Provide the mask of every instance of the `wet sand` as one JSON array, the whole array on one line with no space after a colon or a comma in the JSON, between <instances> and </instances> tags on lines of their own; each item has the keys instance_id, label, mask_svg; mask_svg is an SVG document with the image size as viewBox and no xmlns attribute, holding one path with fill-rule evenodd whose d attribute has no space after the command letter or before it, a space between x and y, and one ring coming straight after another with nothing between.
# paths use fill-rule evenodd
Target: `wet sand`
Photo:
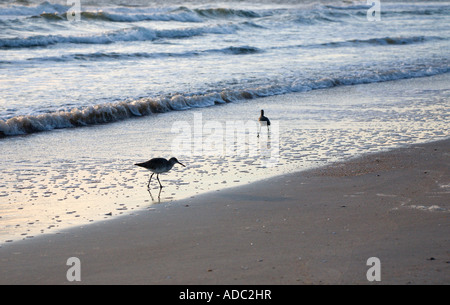
<instances>
[{"instance_id":1,"label":"wet sand","mask_svg":"<svg viewBox=\"0 0 450 305\"><path fill-rule=\"evenodd\" d=\"M0 284L72 284L66 280L67 258L78 257L81 262L81 284L375 284L366 279L368 257L378 257L381 263L381 284L450 284L450 217L450 169L449 165L450 139L438 142L415 145L386 152L373 154L314 170L275 177L247 185L208 193L192 198L154 206L133 214L64 231L3 245L0 249Z\"/></svg>"},{"instance_id":2,"label":"wet sand","mask_svg":"<svg viewBox=\"0 0 450 305\"><path fill-rule=\"evenodd\" d=\"M160 201L167 203L214 191L243 185L276 176L310 169L359 156L388 150L413 143L423 143L449 138L448 121L450 73L429 77L340 87L281 95L204 108L194 111L176 111L108 124L38 133L27 136L1 139L0 178L0 244L32 239L42 234L49 234L131 213L136 213L154 202L146 191L149 174L147 170L138 168L133 164L157 157L169 158L175 156L188 167L175 167L160 178L165 187ZM266 143L263 136L257 141L257 120L262 108L271 121L271 140ZM179 140L180 133L173 132L172 128L180 124L186 126L187 137L196 140L187 141L187 147L178 151L171 146ZM227 125L237 126L235 139L229 142ZM240 128L243 122L252 129ZM212 133L211 126L221 127ZM216 150L212 148L211 142L217 143ZM155 178L153 188L159 185Z\"/></svg>"},{"instance_id":3,"label":"wet sand","mask_svg":"<svg viewBox=\"0 0 450 305\"><path fill-rule=\"evenodd\" d=\"M227 188L241 186L278 175L307 170L354 157L392 149L413 143L423 143L450 138L449 126L450 73L429 77L331 88L260 98L190 111L175 111L108 124L38 133L27 136L1 139L0 178L0 244L32 239L42 234L53 234L59 231L140 211L155 202L145 190L150 173L133 165L157 157L176 157L188 167L175 166L169 173L160 176L165 188L161 195L161 202L172 202ZM257 119L262 108L272 122L270 142L263 136L257 138ZM181 133L191 139L176 149ZM177 126L185 126L182 133L172 131ZM154 178L152 187L157 188L159 183ZM231 141L228 135L230 131L236 135Z\"/></svg>"}]
</instances>

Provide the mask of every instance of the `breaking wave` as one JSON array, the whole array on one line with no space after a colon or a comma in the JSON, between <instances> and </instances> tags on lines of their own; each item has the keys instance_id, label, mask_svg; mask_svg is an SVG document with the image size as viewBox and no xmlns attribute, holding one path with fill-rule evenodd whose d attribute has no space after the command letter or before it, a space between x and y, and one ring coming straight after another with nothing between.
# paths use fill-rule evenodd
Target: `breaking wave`
<instances>
[{"instance_id":1,"label":"breaking wave","mask_svg":"<svg viewBox=\"0 0 450 305\"><path fill-rule=\"evenodd\" d=\"M260 86L253 88L237 90L225 90L197 95L181 94L151 98L142 98L137 100L116 102L71 109L67 111L61 111L32 115L17 116L7 119L0 119L0 137L23 135L37 132L115 122L134 117L148 116L152 114L206 107L249 99L278 95L295 92L304 92L317 89L329 88L337 86L379 82L435 75L450 72L450 66L432 69L428 67L410 71L398 70L382 72L378 71L370 74L337 78L322 78L312 81L295 80L282 84Z\"/></svg>"},{"instance_id":2,"label":"breaking wave","mask_svg":"<svg viewBox=\"0 0 450 305\"><path fill-rule=\"evenodd\" d=\"M444 38L436 36L414 36L410 37L384 37L380 38L360 39L354 39L345 41L331 42L314 45L309 46L332 46L337 47L353 45L357 44L364 45L403 45L421 43L431 41L444 40Z\"/></svg>"},{"instance_id":3,"label":"breaking wave","mask_svg":"<svg viewBox=\"0 0 450 305\"><path fill-rule=\"evenodd\" d=\"M100 10L83 10L80 17L90 20L95 20L117 22L161 21L198 22L202 22L207 19L228 18L238 17L241 18L256 18L272 14L266 11L262 13L251 10L224 8L200 8L190 9L184 6L162 9L147 7L129 7L122 6L118 7L106 8L106 11ZM44 2L38 5L32 6L13 5L6 7L0 7L0 16L24 16L30 18L42 18L52 21L63 20L67 20L67 12L71 6L56 4L52 4L48 2Z\"/></svg>"},{"instance_id":4,"label":"breaking wave","mask_svg":"<svg viewBox=\"0 0 450 305\"><path fill-rule=\"evenodd\" d=\"M187 38L207 34L228 34L235 33L238 28L236 25L219 25L215 26L211 26L195 27L178 29L156 30L137 26L108 32L95 35L66 36L58 35L39 35L22 38L12 38L0 39L0 48L6 48L4 49L15 48L42 47L63 43L86 44L108 44L116 42L131 41L150 41L162 39L174 39Z\"/></svg>"},{"instance_id":5,"label":"breaking wave","mask_svg":"<svg viewBox=\"0 0 450 305\"><path fill-rule=\"evenodd\" d=\"M0 60L0 65L14 65L41 62L59 62L82 61L122 60L130 60L146 58L153 59L160 58L158 59L171 58L185 58L212 54L241 55L255 54L264 52L264 50L250 46L230 46L224 48L188 51L176 53L177 52L135 52L131 53L111 52L78 53L60 55L60 56L35 57L24 60L6 61Z\"/></svg>"}]
</instances>

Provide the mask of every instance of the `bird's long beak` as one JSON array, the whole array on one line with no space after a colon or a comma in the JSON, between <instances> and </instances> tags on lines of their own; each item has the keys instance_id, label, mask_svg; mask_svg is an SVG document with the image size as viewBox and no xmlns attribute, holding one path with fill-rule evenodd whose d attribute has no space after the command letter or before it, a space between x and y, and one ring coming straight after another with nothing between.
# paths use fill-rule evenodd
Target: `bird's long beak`
<instances>
[{"instance_id":1,"label":"bird's long beak","mask_svg":"<svg viewBox=\"0 0 450 305\"><path fill-rule=\"evenodd\" d=\"M183 167L187 167L185 165L178 161L178 164L182 165Z\"/></svg>"}]
</instances>

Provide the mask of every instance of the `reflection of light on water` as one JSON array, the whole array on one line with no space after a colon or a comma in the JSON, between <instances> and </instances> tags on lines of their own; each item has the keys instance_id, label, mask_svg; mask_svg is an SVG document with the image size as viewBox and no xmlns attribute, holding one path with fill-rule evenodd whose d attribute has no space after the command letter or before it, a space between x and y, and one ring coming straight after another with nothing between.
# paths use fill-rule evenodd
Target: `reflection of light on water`
<instances>
[{"instance_id":1,"label":"reflection of light on water","mask_svg":"<svg viewBox=\"0 0 450 305\"><path fill-rule=\"evenodd\" d=\"M237 103L218 108L202 108L203 123L214 121L226 126L226 122L232 120L248 121L257 119L260 108L264 108L273 123L279 123L279 131L271 129L270 137L242 137L245 150L238 152L239 145L226 146L230 150L228 154L193 154L178 158L187 168L174 168L168 173L159 175L164 187L159 195L159 184L152 182L150 195L146 188L150 172L136 167L134 163L147 160L154 157L172 158L171 149L175 135L171 130L171 123L182 120L193 125L193 111L177 112L125 121L114 124L39 134L23 138L8 139L2 142L2 154L6 157L0 161L2 176L0 184L0 241L25 238L44 233L51 233L73 225L81 225L129 213L137 213L169 205L172 201L251 182L276 175L314 167L366 153L376 152L411 143L419 143L449 137L448 127L449 99L436 97L423 98L426 94L419 94L400 87L395 90L379 90L387 84L371 86L338 88ZM202 137L211 141L211 133L204 133ZM253 144L258 147L255 154L249 149ZM418 89L422 81L418 80L412 84ZM275 162L267 162L276 156ZM437 90L432 93L438 95L441 91ZM274 140L279 137L279 146ZM279 153L273 150L278 147Z\"/></svg>"}]
</instances>

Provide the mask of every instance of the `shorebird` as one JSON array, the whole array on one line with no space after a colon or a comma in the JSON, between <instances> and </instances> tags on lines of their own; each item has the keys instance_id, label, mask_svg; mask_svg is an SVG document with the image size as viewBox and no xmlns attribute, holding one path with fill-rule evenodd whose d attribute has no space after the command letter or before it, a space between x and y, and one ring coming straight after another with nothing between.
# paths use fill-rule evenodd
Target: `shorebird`
<instances>
[{"instance_id":1,"label":"shorebird","mask_svg":"<svg viewBox=\"0 0 450 305\"><path fill-rule=\"evenodd\" d=\"M266 125L269 132L269 127L271 124L269 119L265 116L264 115L264 110L261 110L261 114L258 120L260 124L259 127L258 136L257 134L258 138L261 130L261 126Z\"/></svg>"},{"instance_id":2,"label":"shorebird","mask_svg":"<svg viewBox=\"0 0 450 305\"><path fill-rule=\"evenodd\" d=\"M137 166L139 166L147 169L151 171L152 173L149 180L148 184L148 188L150 187L150 183L152 178L155 173L157 174L157 179L160 185L160 189L164 188L163 187L159 179L159 174L167 172L171 170L175 164L179 164L185 167L185 165L180 162L175 158L174 157L168 160L167 160L163 158L154 158L146 162L134 164Z\"/></svg>"}]
</instances>

